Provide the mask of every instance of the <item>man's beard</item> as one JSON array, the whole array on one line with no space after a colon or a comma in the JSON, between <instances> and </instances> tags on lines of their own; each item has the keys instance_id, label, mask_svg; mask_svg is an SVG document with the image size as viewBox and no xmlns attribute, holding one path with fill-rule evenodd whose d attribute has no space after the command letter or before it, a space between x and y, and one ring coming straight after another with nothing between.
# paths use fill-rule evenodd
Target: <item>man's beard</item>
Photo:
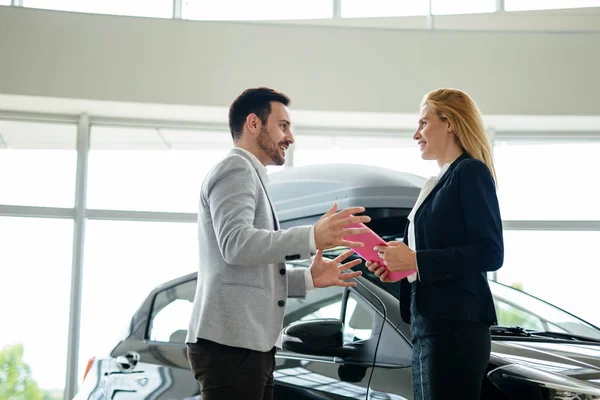
<instances>
[{"instance_id":1,"label":"man's beard","mask_svg":"<svg viewBox=\"0 0 600 400\"><path fill-rule=\"evenodd\" d=\"M280 152L280 144L276 144L269 136L267 130L265 126L263 126L260 133L257 138L258 145L266 154L273 162L275 165L279 166L284 165L285 159Z\"/></svg>"}]
</instances>

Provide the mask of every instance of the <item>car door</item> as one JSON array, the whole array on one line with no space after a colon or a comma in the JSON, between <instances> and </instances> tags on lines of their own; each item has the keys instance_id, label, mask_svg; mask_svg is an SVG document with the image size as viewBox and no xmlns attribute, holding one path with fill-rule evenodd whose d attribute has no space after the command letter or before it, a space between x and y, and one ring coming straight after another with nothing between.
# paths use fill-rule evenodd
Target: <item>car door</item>
<instances>
[{"instance_id":1,"label":"car door","mask_svg":"<svg viewBox=\"0 0 600 400\"><path fill-rule=\"evenodd\" d=\"M133 353L138 355L139 359L135 365L116 375L111 385L111 389L116 399L185 399L199 396L199 387L192 374L188 362L185 341L196 284L194 279L159 290L154 296L148 319L146 331L142 340L135 338L129 338L122 342L113 352L117 356L116 363L119 368L118 357Z\"/></svg>"},{"instance_id":2,"label":"car door","mask_svg":"<svg viewBox=\"0 0 600 400\"><path fill-rule=\"evenodd\" d=\"M409 341L410 337L410 325L403 323L396 329L389 321L385 321L381 335L381 339L377 351L376 361L369 386L369 393L368 400L375 400L383 399L394 400L413 400L412 385L412 370L411 366L412 350L412 346Z\"/></svg>"},{"instance_id":3,"label":"car door","mask_svg":"<svg viewBox=\"0 0 600 400\"><path fill-rule=\"evenodd\" d=\"M316 399L367 399L368 387L383 321L383 309L379 302L366 291L336 287L331 287L310 292L305 299L289 299L284 320L284 326L300 321L317 320L327 318L341 319L344 323L343 333L344 343L356 346L357 351L351 358L346 360L336 357L304 354L283 350L276 354L275 387L275 400Z\"/></svg>"}]
</instances>

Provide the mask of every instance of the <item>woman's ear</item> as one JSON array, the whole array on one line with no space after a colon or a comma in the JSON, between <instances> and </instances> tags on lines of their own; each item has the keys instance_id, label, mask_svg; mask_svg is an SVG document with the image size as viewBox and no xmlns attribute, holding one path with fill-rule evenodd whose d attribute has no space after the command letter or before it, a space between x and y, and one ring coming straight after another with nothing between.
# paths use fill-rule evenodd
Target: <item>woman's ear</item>
<instances>
[{"instance_id":1,"label":"woman's ear","mask_svg":"<svg viewBox=\"0 0 600 400\"><path fill-rule=\"evenodd\" d=\"M450 121L448 118L445 118L444 122L445 122L447 128L447 132L450 133L454 133L454 130Z\"/></svg>"}]
</instances>

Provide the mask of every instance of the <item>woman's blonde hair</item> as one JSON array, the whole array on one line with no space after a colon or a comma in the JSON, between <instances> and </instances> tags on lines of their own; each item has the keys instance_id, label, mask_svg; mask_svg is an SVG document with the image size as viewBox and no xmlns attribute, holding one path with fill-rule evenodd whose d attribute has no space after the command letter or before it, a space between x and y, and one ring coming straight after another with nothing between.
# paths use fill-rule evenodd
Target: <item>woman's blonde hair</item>
<instances>
[{"instance_id":1,"label":"woman's blonde hair","mask_svg":"<svg viewBox=\"0 0 600 400\"><path fill-rule=\"evenodd\" d=\"M485 129L481 113L476 104L468 94L456 89L442 88L430 92L425 95L421 103L421 109L426 106L429 106L431 111L435 113L440 119L449 121L452 127L461 147L472 157L485 163L496 182L496 174L493 161L491 144Z\"/></svg>"}]
</instances>

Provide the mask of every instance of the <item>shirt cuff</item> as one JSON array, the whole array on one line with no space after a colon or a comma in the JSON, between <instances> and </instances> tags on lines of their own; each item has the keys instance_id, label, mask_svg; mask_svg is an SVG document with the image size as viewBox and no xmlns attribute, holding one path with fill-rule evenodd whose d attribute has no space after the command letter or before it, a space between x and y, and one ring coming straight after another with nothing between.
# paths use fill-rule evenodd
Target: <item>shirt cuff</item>
<instances>
[{"instance_id":1,"label":"shirt cuff","mask_svg":"<svg viewBox=\"0 0 600 400\"><path fill-rule=\"evenodd\" d=\"M315 290L315 289L310 268L306 268L305 271L305 282L306 290L307 292Z\"/></svg>"},{"instance_id":2,"label":"shirt cuff","mask_svg":"<svg viewBox=\"0 0 600 400\"><path fill-rule=\"evenodd\" d=\"M418 265L418 259L416 251L415 252L415 266L417 278L420 282L420 277Z\"/></svg>"},{"instance_id":3,"label":"shirt cuff","mask_svg":"<svg viewBox=\"0 0 600 400\"><path fill-rule=\"evenodd\" d=\"M314 226L315 225L311 226L309 234L309 247L311 254L314 254L316 251L316 243L314 233Z\"/></svg>"}]
</instances>

